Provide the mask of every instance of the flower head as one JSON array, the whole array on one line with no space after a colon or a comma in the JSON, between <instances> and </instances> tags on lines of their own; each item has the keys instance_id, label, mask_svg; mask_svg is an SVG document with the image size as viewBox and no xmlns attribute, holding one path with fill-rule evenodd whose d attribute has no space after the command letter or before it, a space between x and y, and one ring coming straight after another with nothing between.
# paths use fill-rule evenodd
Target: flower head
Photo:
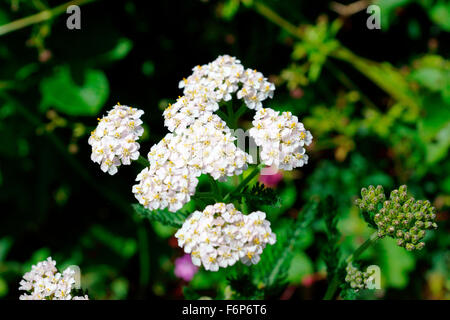
<instances>
[{"instance_id":1,"label":"flower head","mask_svg":"<svg viewBox=\"0 0 450 320\"><path fill-rule=\"evenodd\" d=\"M405 248L410 251L422 249L425 245L423 241L427 229L434 229L438 227L435 221L436 215L436 210L428 200L417 200L407 195L407 186L403 185L397 190L391 192L389 200L385 200L384 190L380 185L376 188L370 185L368 189L363 188L361 192L362 198L356 200L356 204L363 210L367 211L373 215L373 219L378 229L378 236L383 237L387 235L397 240L397 244Z\"/></svg>"},{"instance_id":2,"label":"flower head","mask_svg":"<svg viewBox=\"0 0 450 320\"><path fill-rule=\"evenodd\" d=\"M196 167L186 165L190 157L190 153L188 149L184 153L182 136L169 134L157 144L152 147L148 155L150 166L142 170L138 175L136 179L139 183L133 186L133 192L141 205L151 210L168 208L172 212L179 210L184 204L190 201L190 197L195 193L195 189L198 183L197 177L200 175L200 171Z\"/></svg>"},{"instance_id":3,"label":"flower head","mask_svg":"<svg viewBox=\"0 0 450 320\"><path fill-rule=\"evenodd\" d=\"M99 119L99 123L95 130L91 133L88 143L92 146L92 151L91 160L96 163L100 164L101 170L113 175L117 172L120 165L129 165L132 160L136 160L139 156L139 144L136 142L143 133L142 122L140 118L144 112L138 109L118 104L101 119Z\"/></svg>"},{"instance_id":4,"label":"flower head","mask_svg":"<svg viewBox=\"0 0 450 320\"><path fill-rule=\"evenodd\" d=\"M32 266L32 270L24 274L23 279L20 283L19 290L23 290L29 292L20 296L20 300L88 300L88 296L80 297L72 297L71 292L75 284L75 271L69 268L62 273L58 272L55 261L50 256L47 259Z\"/></svg>"},{"instance_id":5,"label":"flower head","mask_svg":"<svg viewBox=\"0 0 450 320\"><path fill-rule=\"evenodd\" d=\"M169 105L164 112L165 124L169 131L179 133L194 123L194 121L206 113L211 113L219 110L219 103L223 101L228 101L232 99L232 94L236 93L236 97L243 100L248 108L258 110L262 107L262 102L269 97L272 98L275 88L274 84L270 83L261 73L251 69L245 70L239 60L234 57L223 55L212 62L204 65L193 68L193 72L188 78L184 78L179 84L179 88L183 89L184 96L178 98L176 103Z\"/></svg>"},{"instance_id":6,"label":"flower head","mask_svg":"<svg viewBox=\"0 0 450 320\"><path fill-rule=\"evenodd\" d=\"M193 264L198 266L203 265L206 270L216 271L221 267L223 268L234 265L238 260L247 265L255 264L259 262L261 254L267 243L272 244L276 243L276 235L271 231L270 222L265 219L266 215L260 211L254 212L249 215L244 215L235 208L233 204L217 203L214 205L207 206L203 212L196 211L188 217L182 227L177 232L175 236L178 240L179 246L183 248L185 252L191 254Z\"/></svg>"},{"instance_id":7,"label":"flower head","mask_svg":"<svg viewBox=\"0 0 450 320\"><path fill-rule=\"evenodd\" d=\"M285 170L292 170L293 168L300 167L307 163L308 157L305 153L305 147L311 144L313 138L310 132L306 130L301 122L298 122L298 118L289 112L285 112L281 113L269 108L263 108L256 112L253 123L254 127L250 129L250 135L255 141L256 145L261 148L260 155L261 161L268 166L273 166Z\"/></svg>"}]
</instances>

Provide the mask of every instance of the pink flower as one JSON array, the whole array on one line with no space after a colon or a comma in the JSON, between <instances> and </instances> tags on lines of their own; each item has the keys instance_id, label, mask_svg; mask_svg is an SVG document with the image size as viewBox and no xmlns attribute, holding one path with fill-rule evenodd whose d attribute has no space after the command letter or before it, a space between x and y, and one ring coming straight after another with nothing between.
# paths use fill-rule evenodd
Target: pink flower
<instances>
[{"instance_id":1,"label":"pink flower","mask_svg":"<svg viewBox=\"0 0 450 320\"><path fill-rule=\"evenodd\" d=\"M198 271L198 267L192 264L192 262L191 258L189 254L185 254L184 256L180 257L175 260L175 268L174 272L177 277L182 279L186 281L191 281L194 276L197 272Z\"/></svg>"},{"instance_id":2,"label":"pink flower","mask_svg":"<svg viewBox=\"0 0 450 320\"><path fill-rule=\"evenodd\" d=\"M271 172L266 169L272 169L270 168L266 168L262 170L267 170L266 172L262 171L259 177L259 182L263 183L265 186L270 187L276 187L278 184L283 178L283 176L281 172L273 170Z\"/></svg>"}]
</instances>

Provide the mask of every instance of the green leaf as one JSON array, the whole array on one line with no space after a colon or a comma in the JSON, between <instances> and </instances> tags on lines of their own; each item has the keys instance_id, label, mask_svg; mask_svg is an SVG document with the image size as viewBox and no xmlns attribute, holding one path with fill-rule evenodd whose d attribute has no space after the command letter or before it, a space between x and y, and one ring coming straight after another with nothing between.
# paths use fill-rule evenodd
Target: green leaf
<instances>
[{"instance_id":1,"label":"green leaf","mask_svg":"<svg viewBox=\"0 0 450 320\"><path fill-rule=\"evenodd\" d=\"M450 32L450 3L448 2L440 1L433 7L429 10L429 14L432 21L438 25L444 30L448 32Z\"/></svg>"},{"instance_id":2,"label":"green leaf","mask_svg":"<svg viewBox=\"0 0 450 320\"><path fill-rule=\"evenodd\" d=\"M13 239L10 237L5 237L0 239L0 262L5 260L6 257L13 243Z\"/></svg>"},{"instance_id":3,"label":"green leaf","mask_svg":"<svg viewBox=\"0 0 450 320\"><path fill-rule=\"evenodd\" d=\"M228 0L224 2L222 12L222 17L226 20L231 20L237 12L239 8L240 2L240 0Z\"/></svg>"},{"instance_id":4,"label":"green leaf","mask_svg":"<svg viewBox=\"0 0 450 320\"><path fill-rule=\"evenodd\" d=\"M267 212L269 217L271 220L275 219L280 215L285 212L293 206L297 198L297 189L294 184L290 184L282 190L280 194L277 196L278 200L276 202L277 205L269 206L271 205L266 205L262 206L260 210Z\"/></svg>"},{"instance_id":5,"label":"green leaf","mask_svg":"<svg viewBox=\"0 0 450 320\"><path fill-rule=\"evenodd\" d=\"M450 121L450 105L445 102L441 97L441 96L436 93L435 94L425 95L423 104L427 107L425 116L420 119L418 126L421 139L427 142L433 140L436 136Z\"/></svg>"},{"instance_id":6,"label":"green leaf","mask_svg":"<svg viewBox=\"0 0 450 320\"><path fill-rule=\"evenodd\" d=\"M303 252L297 252L293 257L288 271L287 280L291 283L300 284L304 277L309 274L313 273L314 267L312 263L310 258Z\"/></svg>"},{"instance_id":7,"label":"green leaf","mask_svg":"<svg viewBox=\"0 0 450 320\"><path fill-rule=\"evenodd\" d=\"M133 47L133 43L130 39L126 38L119 38L117 43L115 47L113 49L106 53L102 56L102 60L113 61L120 60L126 57Z\"/></svg>"},{"instance_id":8,"label":"green leaf","mask_svg":"<svg viewBox=\"0 0 450 320\"><path fill-rule=\"evenodd\" d=\"M277 286L281 286L285 283L294 253L298 250L298 244L317 214L319 201L313 197L305 206L299 214L299 216L295 222L289 219L285 219L283 224L275 232L277 236L277 241L274 245L266 247L261 257L261 261L252 267L257 282L266 290L274 290Z\"/></svg>"},{"instance_id":9,"label":"green leaf","mask_svg":"<svg viewBox=\"0 0 450 320\"><path fill-rule=\"evenodd\" d=\"M450 85L450 72L437 68L426 67L411 71L410 78L416 81L421 85L433 91L439 91L444 90L445 86Z\"/></svg>"},{"instance_id":10,"label":"green leaf","mask_svg":"<svg viewBox=\"0 0 450 320\"><path fill-rule=\"evenodd\" d=\"M230 198L234 200L240 200L244 197L248 205L252 208L259 208L264 205L268 205L273 207L280 208L281 206L281 200L274 189L265 187L265 185L260 183L251 186L247 186L239 193L235 194L231 194Z\"/></svg>"},{"instance_id":11,"label":"green leaf","mask_svg":"<svg viewBox=\"0 0 450 320\"><path fill-rule=\"evenodd\" d=\"M322 250L321 255L327 267L327 276L330 281L334 276L338 270L341 254L340 248L338 243L340 238L340 232L337 227L337 224L339 220L339 216L335 199L330 196L328 196L325 200L320 203L320 211L323 216L325 223L325 229L326 233L327 241L325 245Z\"/></svg>"},{"instance_id":12,"label":"green leaf","mask_svg":"<svg viewBox=\"0 0 450 320\"><path fill-rule=\"evenodd\" d=\"M152 221L158 221L164 225L171 226L176 228L180 228L183 224L187 216L180 212L169 212L167 209L163 210L155 210L151 211L145 208L139 204L133 204L132 206L135 212L139 215Z\"/></svg>"},{"instance_id":13,"label":"green leaf","mask_svg":"<svg viewBox=\"0 0 450 320\"><path fill-rule=\"evenodd\" d=\"M386 280L386 286L401 289L405 287L408 283L409 276L409 272L413 270L415 265L415 261L412 253L396 245L396 240L389 238L385 238L379 241L379 245L381 254L381 262L380 266L382 279Z\"/></svg>"},{"instance_id":14,"label":"green leaf","mask_svg":"<svg viewBox=\"0 0 450 320\"><path fill-rule=\"evenodd\" d=\"M48 108L53 108L60 112L73 116L92 116L97 115L109 96L109 86L108 81L103 71L90 69L84 70L84 80L82 85L78 86L73 80L68 66L61 66L54 71L53 75L42 80L40 87L42 98L40 105L40 111L45 112Z\"/></svg>"}]
</instances>

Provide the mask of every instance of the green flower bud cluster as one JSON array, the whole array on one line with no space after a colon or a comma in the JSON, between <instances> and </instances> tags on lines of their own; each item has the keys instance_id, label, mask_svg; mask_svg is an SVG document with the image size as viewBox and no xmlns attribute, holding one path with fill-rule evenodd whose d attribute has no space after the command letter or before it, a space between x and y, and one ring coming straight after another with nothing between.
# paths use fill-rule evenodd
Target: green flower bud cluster
<instances>
[{"instance_id":1,"label":"green flower bud cluster","mask_svg":"<svg viewBox=\"0 0 450 320\"><path fill-rule=\"evenodd\" d=\"M361 199L356 199L355 203L361 210L368 211L378 211L378 205L384 202L385 198L385 194L382 186L378 185L375 189L375 187L371 185L367 188L361 188Z\"/></svg>"},{"instance_id":2,"label":"green flower bud cluster","mask_svg":"<svg viewBox=\"0 0 450 320\"><path fill-rule=\"evenodd\" d=\"M371 273L366 272L362 272L355 267L350 263L349 263L346 268L347 276L346 274L345 280L350 286L352 288L356 291L359 291L360 289L364 289L368 288L368 283L370 282L372 274L375 272L373 269Z\"/></svg>"},{"instance_id":3,"label":"green flower bud cluster","mask_svg":"<svg viewBox=\"0 0 450 320\"><path fill-rule=\"evenodd\" d=\"M398 245L405 248L410 251L417 249L418 250L422 249L426 244L422 241L425 236L425 230L438 227L435 221L436 216L435 209L428 200L423 201L421 200L416 201L415 199L407 196L407 186L403 185L397 190L393 190L390 195L390 199L384 202L382 208L374 215L374 220L378 228L378 236L383 237L387 235L397 240Z\"/></svg>"}]
</instances>

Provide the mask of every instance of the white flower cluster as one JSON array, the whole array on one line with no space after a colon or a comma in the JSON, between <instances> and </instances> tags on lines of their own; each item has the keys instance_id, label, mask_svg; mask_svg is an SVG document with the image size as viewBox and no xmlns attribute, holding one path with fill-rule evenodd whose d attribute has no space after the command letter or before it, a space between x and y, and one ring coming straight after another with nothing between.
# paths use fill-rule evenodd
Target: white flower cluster
<instances>
[{"instance_id":1,"label":"white flower cluster","mask_svg":"<svg viewBox=\"0 0 450 320\"><path fill-rule=\"evenodd\" d=\"M210 113L206 113L192 124L183 134L185 145L189 150L184 150L183 155L185 156L190 152L186 165L198 168L202 174L210 174L215 180L224 181L230 176L239 175L248 168L248 164L253 160L251 156L236 146L234 142L237 138L232 135L231 131L221 119L217 115Z\"/></svg>"},{"instance_id":2,"label":"white flower cluster","mask_svg":"<svg viewBox=\"0 0 450 320\"><path fill-rule=\"evenodd\" d=\"M75 283L75 279L74 277L75 271L69 268L62 273L58 272L55 261L48 257L47 260L40 262L36 265L33 265L31 271L24 274L23 279L20 283L19 290L27 291L30 294L24 294L20 296L20 300L88 300L88 296L86 294L84 297L80 296L72 297L71 292Z\"/></svg>"},{"instance_id":3,"label":"white flower cluster","mask_svg":"<svg viewBox=\"0 0 450 320\"><path fill-rule=\"evenodd\" d=\"M262 101L269 97L272 98L275 88L274 84L270 83L261 73L251 69L245 69L238 59L225 55L219 57L211 63L193 68L193 72L191 76L179 82L179 87L184 89L184 96L179 98L173 105L169 105L164 112L165 124L171 132L180 132L190 125L198 118L206 112L216 112L219 108L219 102L224 101L228 101L232 99L232 93L238 92L236 95L238 99L243 99L248 108L257 110L262 108Z\"/></svg>"},{"instance_id":4,"label":"white flower cluster","mask_svg":"<svg viewBox=\"0 0 450 320\"><path fill-rule=\"evenodd\" d=\"M268 97L272 98L275 88L274 83L268 82L266 78L264 78L263 74L255 70L247 69L241 78L241 81L243 85L242 89L237 92L237 99L244 99L245 104L251 109L260 110L262 107L262 101L268 98Z\"/></svg>"},{"instance_id":5,"label":"white flower cluster","mask_svg":"<svg viewBox=\"0 0 450 320\"><path fill-rule=\"evenodd\" d=\"M306 130L301 122L298 122L298 118L289 112L283 112L280 116L280 112L274 110L269 108L264 108L257 111L254 117L253 123L254 127L250 129L249 134L255 141L256 145L261 148L260 156L261 162L269 166L273 166L285 170L292 170L293 168L300 167L307 163L308 157L305 153L305 147L311 144L313 138L310 132Z\"/></svg>"},{"instance_id":6,"label":"white flower cluster","mask_svg":"<svg viewBox=\"0 0 450 320\"><path fill-rule=\"evenodd\" d=\"M167 134L164 139L152 147L148 155L150 166L141 171L137 178L138 184L132 187L135 196L143 206L151 210L168 208L168 210L174 212L180 209L186 203L190 201L190 197L194 194L200 174L210 174L214 179L223 181L229 176L238 175L247 169L247 163L252 161L252 157L234 145L235 138L222 120L217 115L210 113L205 113L191 125L180 134Z\"/></svg>"},{"instance_id":7,"label":"white flower cluster","mask_svg":"<svg viewBox=\"0 0 450 320\"><path fill-rule=\"evenodd\" d=\"M139 158L139 145L136 141L143 134L144 130L141 126L142 122L140 118L144 112L138 109L118 104L101 119L99 119L99 123L95 130L92 132L88 142L92 147L92 152L91 159L96 163L100 164L102 171L113 175L118 171L117 167L121 165L129 165L131 161Z\"/></svg>"},{"instance_id":8,"label":"white flower cluster","mask_svg":"<svg viewBox=\"0 0 450 320\"><path fill-rule=\"evenodd\" d=\"M238 260L247 265L255 264L259 262L261 254L267 243L272 244L276 243L276 235L271 231L270 222L265 219L265 213L260 211L254 212L248 215L244 215L236 209L233 204L217 203L216 204L207 206L203 212L196 211L187 218L182 227L175 235L178 240L179 246L183 248L186 253L190 253L193 264L199 266L203 264L205 270L216 271L221 267L223 268L234 265Z\"/></svg>"},{"instance_id":9,"label":"white flower cluster","mask_svg":"<svg viewBox=\"0 0 450 320\"><path fill-rule=\"evenodd\" d=\"M186 203L190 201L190 197L195 193L195 189L198 183L198 170L193 167L185 166L180 150L183 146L183 137L171 134L168 134L157 144L152 147L148 155L150 166L142 170L138 175L136 179L139 183L133 186L132 190L141 205L151 210L168 208L168 210L174 212L180 209Z\"/></svg>"}]
</instances>

